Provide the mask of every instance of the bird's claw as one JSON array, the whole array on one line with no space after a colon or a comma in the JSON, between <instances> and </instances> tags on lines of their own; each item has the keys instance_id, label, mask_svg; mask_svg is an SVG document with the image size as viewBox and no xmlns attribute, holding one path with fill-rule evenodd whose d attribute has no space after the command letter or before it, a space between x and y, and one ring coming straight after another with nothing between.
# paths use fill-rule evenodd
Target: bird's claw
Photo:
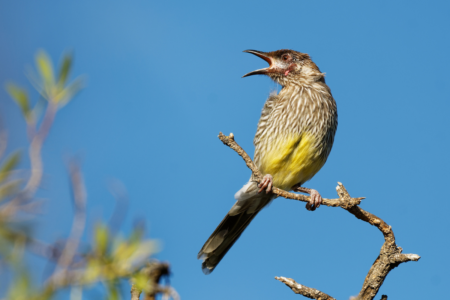
<instances>
[{"instance_id":1,"label":"bird's claw","mask_svg":"<svg viewBox=\"0 0 450 300\"><path fill-rule=\"evenodd\" d=\"M258 186L260 188L259 193L266 189L266 193L267 193L271 192L273 184L273 178L270 174L266 174L263 178Z\"/></svg>"},{"instance_id":2,"label":"bird's claw","mask_svg":"<svg viewBox=\"0 0 450 300\"><path fill-rule=\"evenodd\" d=\"M311 189L310 194L310 200L306 205L306 209L310 211L314 211L315 209L319 208L322 202L322 198L318 191L313 189Z\"/></svg>"}]
</instances>

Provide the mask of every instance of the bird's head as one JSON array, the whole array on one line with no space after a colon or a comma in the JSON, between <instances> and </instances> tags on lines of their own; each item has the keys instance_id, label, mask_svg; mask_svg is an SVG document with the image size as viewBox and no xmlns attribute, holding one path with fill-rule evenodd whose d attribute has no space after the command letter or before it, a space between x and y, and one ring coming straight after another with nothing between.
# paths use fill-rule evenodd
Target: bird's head
<instances>
[{"instance_id":1,"label":"bird's head","mask_svg":"<svg viewBox=\"0 0 450 300\"><path fill-rule=\"evenodd\" d=\"M306 78L310 77L316 79L317 76L323 77L323 75L315 64L311 60L309 55L292 50L283 49L271 52L265 52L254 50L245 50L244 52L253 54L263 59L269 63L269 67L260 69L247 73L243 77L254 75L267 75L276 82L284 86L290 82L297 80L301 77Z\"/></svg>"}]
</instances>

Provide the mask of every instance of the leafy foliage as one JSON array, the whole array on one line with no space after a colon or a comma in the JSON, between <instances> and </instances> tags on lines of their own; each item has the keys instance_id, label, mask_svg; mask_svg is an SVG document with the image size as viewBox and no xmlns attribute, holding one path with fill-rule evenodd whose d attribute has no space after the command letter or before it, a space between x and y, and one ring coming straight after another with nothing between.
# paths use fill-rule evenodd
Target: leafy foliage
<instances>
[{"instance_id":1,"label":"leafy foliage","mask_svg":"<svg viewBox=\"0 0 450 300\"><path fill-rule=\"evenodd\" d=\"M31 163L30 172L24 172L18 168L21 156L19 151L15 151L0 161L0 259L7 268L0 269L0 273L7 269L13 276L5 295L0 295L11 300L37 300L52 299L59 290L71 287L79 289L88 288L100 283L105 287L109 299L121 299L120 287L123 280L131 280L139 290L149 291L152 287L147 276L142 271L152 255L158 251L156 241L145 239L142 229L136 227L127 238L111 232L107 225L100 223L93 229L93 239L90 245L81 244L82 231L78 237L70 235L63 244L52 244L37 240L31 230L29 221L26 222L19 216L30 213L28 208L35 203L35 192L41 181L43 170L40 154L43 141L47 135L57 111L71 101L83 86L83 79L79 77L68 83L73 62L72 55L68 53L64 56L56 78L51 58L41 49L36 56L36 67L38 75L33 77L32 83L45 101L44 114L39 117L38 110L42 102L38 100L36 106L32 107L27 91L13 83L7 83L6 89L12 98L18 105L27 123L30 140L29 150ZM53 273L42 282L33 282L31 274L31 266L27 264L27 256L30 251L42 256L56 264ZM74 177L72 184L75 200L84 187L78 177ZM75 214L73 228L77 228L79 220L85 220ZM83 212L82 208L74 214ZM83 206L85 201L77 205ZM4 139L0 143L7 143ZM75 244L75 249L70 248Z\"/></svg>"}]
</instances>

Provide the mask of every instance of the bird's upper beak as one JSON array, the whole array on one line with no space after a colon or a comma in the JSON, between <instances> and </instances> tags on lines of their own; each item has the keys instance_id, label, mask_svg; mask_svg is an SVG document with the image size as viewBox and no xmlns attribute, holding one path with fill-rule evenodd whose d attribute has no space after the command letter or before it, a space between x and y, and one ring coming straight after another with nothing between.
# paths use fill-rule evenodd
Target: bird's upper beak
<instances>
[{"instance_id":1,"label":"bird's upper beak","mask_svg":"<svg viewBox=\"0 0 450 300\"><path fill-rule=\"evenodd\" d=\"M256 70L248 73L243 76L244 77L246 77L254 75L264 75L268 74L273 64L272 58L266 53L261 51L253 50L246 50L242 52L244 52L253 54L263 59L269 63L269 67Z\"/></svg>"}]
</instances>

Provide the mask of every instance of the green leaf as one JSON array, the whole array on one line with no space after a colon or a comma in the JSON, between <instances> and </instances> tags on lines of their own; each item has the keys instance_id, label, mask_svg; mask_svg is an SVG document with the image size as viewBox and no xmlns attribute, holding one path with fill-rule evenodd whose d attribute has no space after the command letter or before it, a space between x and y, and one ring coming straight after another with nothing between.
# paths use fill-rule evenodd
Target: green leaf
<instances>
[{"instance_id":1,"label":"green leaf","mask_svg":"<svg viewBox=\"0 0 450 300\"><path fill-rule=\"evenodd\" d=\"M30 282L29 277L25 274L20 274L18 277L14 278L13 284L11 285L9 290L7 299L16 300L25 300L30 298L29 291L30 293Z\"/></svg>"},{"instance_id":2,"label":"green leaf","mask_svg":"<svg viewBox=\"0 0 450 300\"><path fill-rule=\"evenodd\" d=\"M48 100L52 100L55 88L55 83L53 67L52 63L47 53L42 50L41 50L37 53L36 58L36 65L40 75L41 79L44 84L44 89L46 94L48 98Z\"/></svg>"},{"instance_id":3,"label":"green leaf","mask_svg":"<svg viewBox=\"0 0 450 300\"><path fill-rule=\"evenodd\" d=\"M53 66L51 61L49 57L45 51L41 50L37 53L36 58L36 64L41 77L45 83L54 83L54 79Z\"/></svg>"},{"instance_id":4,"label":"green leaf","mask_svg":"<svg viewBox=\"0 0 450 300\"><path fill-rule=\"evenodd\" d=\"M6 86L7 91L13 99L19 106L25 118L28 118L30 114L30 107L28 97L26 90L12 83L8 83Z\"/></svg>"},{"instance_id":5,"label":"green leaf","mask_svg":"<svg viewBox=\"0 0 450 300\"><path fill-rule=\"evenodd\" d=\"M135 283L135 288L142 291L147 292L151 290L153 288L151 280L150 282L148 276L142 272L138 272L132 276L132 281L134 285Z\"/></svg>"},{"instance_id":6,"label":"green leaf","mask_svg":"<svg viewBox=\"0 0 450 300\"><path fill-rule=\"evenodd\" d=\"M7 179L11 171L12 170L16 167L20 160L20 151L16 151L8 157L1 167L0 170L0 182L2 182L6 179Z\"/></svg>"},{"instance_id":7,"label":"green leaf","mask_svg":"<svg viewBox=\"0 0 450 300\"><path fill-rule=\"evenodd\" d=\"M97 225L95 229L95 238L94 236L95 242L95 247L97 251L100 255L104 255L106 253L108 246L109 234L108 229L106 226L102 225Z\"/></svg>"},{"instance_id":8,"label":"green leaf","mask_svg":"<svg viewBox=\"0 0 450 300\"><path fill-rule=\"evenodd\" d=\"M61 90L59 94L58 94L54 100L58 102L60 107L64 106L65 105L82 89L84 85L84 81L83 78L78 77L80 78L77 78L65 88Z\"/></svg>"},{"instance_id":9,"label":"green leaf","mask_svg":"<svg viewBox=\"0 0 450 300\"><path fill-rule=\"evenodd\" d=\"M63 59L60 70L58 78L58 83L62 88L66 82L71 69L72 63L72 55L70 54L66 54Z\"/></svg>"},{"instance_id":10,"label":"green leaf","mask_svg":"<svg viewBox=\"0 0 450 300\"><path fill-rule=\"evenodd\" d=\"M97 259L90 259L87 264L84 274L82 278L82 282L85 284L90 284L96 281L97 281L101 274L102 268L102 262L101 262Z\"/></svg>"}]
</instances>

